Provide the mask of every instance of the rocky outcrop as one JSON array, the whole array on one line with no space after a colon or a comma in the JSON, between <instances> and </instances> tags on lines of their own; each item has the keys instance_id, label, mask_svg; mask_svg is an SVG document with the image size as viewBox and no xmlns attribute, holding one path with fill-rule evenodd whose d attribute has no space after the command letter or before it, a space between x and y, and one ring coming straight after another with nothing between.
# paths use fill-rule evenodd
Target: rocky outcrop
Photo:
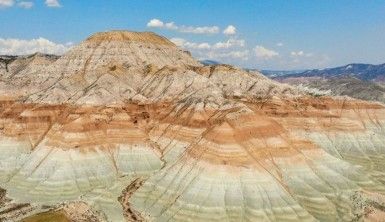
<instances>
[{"instance_id":1,"label":"rocky outcrop","mask_svg":"<svg viewBox=\"0 0 385 222\"><path fill-rule=\"evenodd\" d=\"M25 56L0 56L0 76L2 80L8 79L12 78L17 75L23 75L24 73L28 73L32 71L38 70L52 63L57 60L59 56L44 54L38 53L33 54Z\"/></svg>"},{"instance_id":2,"label":"rocky outcrop","mask_svg":"<svg viewBox=\"0 0 385 222\"><path fill-rule=\"evenodd\" d=\"M0 104L0 186L7 190L7 195L16 203L32 203L36 206L54 206L80 200L93 212L103 215L96 218L111 221L137 220L148 221L356 221L382 218L384 214L385 106L347 98L315 97L303 94L294 88L268 79L259 74L252 74L228 65L203 66L164 38L151 33L116 32L95 34L53 63L36 72L27 73L2 87L8 96L3 98Z\"/></svg>"}]
</instances>

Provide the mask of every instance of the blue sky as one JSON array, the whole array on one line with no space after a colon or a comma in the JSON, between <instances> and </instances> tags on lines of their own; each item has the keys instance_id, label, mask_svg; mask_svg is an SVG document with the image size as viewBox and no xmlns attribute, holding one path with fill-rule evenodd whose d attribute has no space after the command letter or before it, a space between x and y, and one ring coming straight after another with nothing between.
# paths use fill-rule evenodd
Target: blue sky
<instances>
[{"instance_id":1,"label":"blue sky","mask_svg":"<svg viewBox=\"0 0 385 222\"><path fill-rule=\"evenodd\" d=\"M37 49L55 52L62 53L73 44L76 44L95 32L108 30L121 29L139 31L153 31L171 39L179 45L191 51L198 59L212 59L244 67L270 69L294 69L330 67L354 62L373 63L385 63L385 1L373 0L368 1L356 0L291 0L241 0L237 1L223 0L151 0L94 0L90 1L70 0L0 0L0 53L22 53ZM230 25L235 28L224 34L224 30Z\"/></svg>"}]
</instances>

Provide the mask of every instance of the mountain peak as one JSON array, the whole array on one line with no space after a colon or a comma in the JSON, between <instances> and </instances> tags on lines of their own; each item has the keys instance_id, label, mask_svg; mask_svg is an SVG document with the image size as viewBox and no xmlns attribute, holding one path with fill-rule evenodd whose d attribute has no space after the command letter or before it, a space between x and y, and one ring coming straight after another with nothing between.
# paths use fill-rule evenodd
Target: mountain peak
<instances>
[{"instance_id":1,"label":"mountain peak","mask_svg":"<svg viewBox=\"0 0 385 222\"><path fill-rule=\"evenodd\" d=\"M186 53L166 38L150 32L111 31L107 32L99 32L94 34L78 45L73 47L51 66L47 66L45 71L39 73L45 76L36 80L45 80L45 78L51 78L55 75L60 75L71 76L77 74L85 75L81 78L96 78L101 73L117 69L124 69L126 73L128 69L143 69L150 64L160 68L167 66L175 67L178 66L201 66L201 64L193 58L190 54Z\"/></svg>"},{"instance_id":2,"label":"mountain peak","mask_svg":"<svg viewBox=\"0 0 385 222\"><path fill-rule=\"evenodd\" d=\"M88 42L96 42L113 41L134 42L150 43L160 45L164 45L175 46L175 44L170 41L166 38L162 36L156 34L152 32L137 32L121 30L113 30L115 31L99 32L94 34L85 40Z\"/></svg>"}]
</instances>

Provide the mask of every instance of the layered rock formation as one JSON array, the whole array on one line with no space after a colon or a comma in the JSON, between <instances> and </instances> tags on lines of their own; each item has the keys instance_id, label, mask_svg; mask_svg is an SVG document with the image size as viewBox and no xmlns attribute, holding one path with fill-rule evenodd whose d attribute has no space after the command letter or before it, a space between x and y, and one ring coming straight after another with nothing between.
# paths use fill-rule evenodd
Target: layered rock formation
<instances>
[{"instance_id":1,"label":"layered rock formation","mask_svg":"<svg viewBox=\"0 0 385 222\"><path fill-rule=\"evenodd\" d=\"M38 70L52 63L58 59L58 56L38 53L34 53L36 54L25 56L0 56L0 73L2 78L8 78L16 76L20 76L24 74L29 72Z\"/></svg>"},{"instance_id":2,"label":"layered rock formation","mask_svg":"<svg viewBox=\"0 0 385 222\"><path fill-rule=\"evenodd\" d=\"M43 211L42 206L61 212L79 202L88 204L92 213L84 214L97 220L118 221L361 221L365 220L380 221L384 218L385 198L384 162L385 158L385 107L377 104L344 98L318 97L303 94L295 88L272 81L260 75L251 74L227 65L203 66L166 39L155 34L115 31L95 34L53 63L21 75L2 74L2 89L4 93L0 105L0 187L6 190L7 199L13 203L27 203L34 207L34 212ZM29 214L18 214L18 209L5 211L10 215L6 219L23 218ZM85 218L74 212L71 218Z\"/></svg>"}]
</instances>

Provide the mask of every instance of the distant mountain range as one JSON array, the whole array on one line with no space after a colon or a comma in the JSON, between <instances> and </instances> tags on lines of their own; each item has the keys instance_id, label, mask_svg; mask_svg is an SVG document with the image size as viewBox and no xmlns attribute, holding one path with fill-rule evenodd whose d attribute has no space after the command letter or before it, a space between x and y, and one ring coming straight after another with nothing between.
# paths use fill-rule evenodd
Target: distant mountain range
<instances>
[{"instance_id":1,"label":"distant mountain range","mask_svg":"<svg viewBox=\"0 0 385 222\"><path fill-rule=\"evenodd\" d=\"M261 73L271 78L276 77L286 77L284 78L291 77L321 77L328 78L342 76L350 76L355 77L362 80L373 81L385 81L384 74L385 76L385 63L380 65L364 64L350 64L343 66L332 68L321 69L303 70L294 70L284 71L282 70L278 71L272 70L260 70Z\"/></svg>"},{"instance_id":2,"label":"distant mountain range","mask_svg":"<svg viewBox=\"0 0 385 222\"><path fill-rule=\"evenodd\" d=\"M301 73L306 71L308 70L263 70L249 69L252 71L258 71L267 76L271 78L275 77L284 76L295 74Z\"/></svg>"},{"instance_id":3,"label":"distant mountain range","mask_svg":"<svg viewBox=\"0 0 385 222\"><path fill-rule=\"evenodd\" d=\"M213 60L200 60L198 61L204 65L216 65L223 64L221 62Z\"/></svg>"},{"instance_id":4,"label":"distant mountain range","mask_svg":"<svg viewBox=\"0 0 385 222\"><path fill-rule=\"evenodd\" d=\"M262 70L261 72L265 75L277 81L294 85L298 85L304 87L330 91L332 95L346 95L355 98L366 100L385 102L385 64L376 65L368 64L348 64L348 65L332 68L307 70L303 71L276 71Z\"/></svg>"},{"instance_id":5,"label":"distant mountain range","mask_svg":"<svg viewBox=\"0 0 385 222\"><path fill-rule=\"evenodd\" d=\"M385 81L385 64L376 65L368 64L349 64L344 66L333 68L308 70L301 73L294 73L291 77L315 77L313 76L329 78L332 77L347 76L351 76L362 80L371 81L381 81L381 82Z\"/></svg>"}]
</instances>

